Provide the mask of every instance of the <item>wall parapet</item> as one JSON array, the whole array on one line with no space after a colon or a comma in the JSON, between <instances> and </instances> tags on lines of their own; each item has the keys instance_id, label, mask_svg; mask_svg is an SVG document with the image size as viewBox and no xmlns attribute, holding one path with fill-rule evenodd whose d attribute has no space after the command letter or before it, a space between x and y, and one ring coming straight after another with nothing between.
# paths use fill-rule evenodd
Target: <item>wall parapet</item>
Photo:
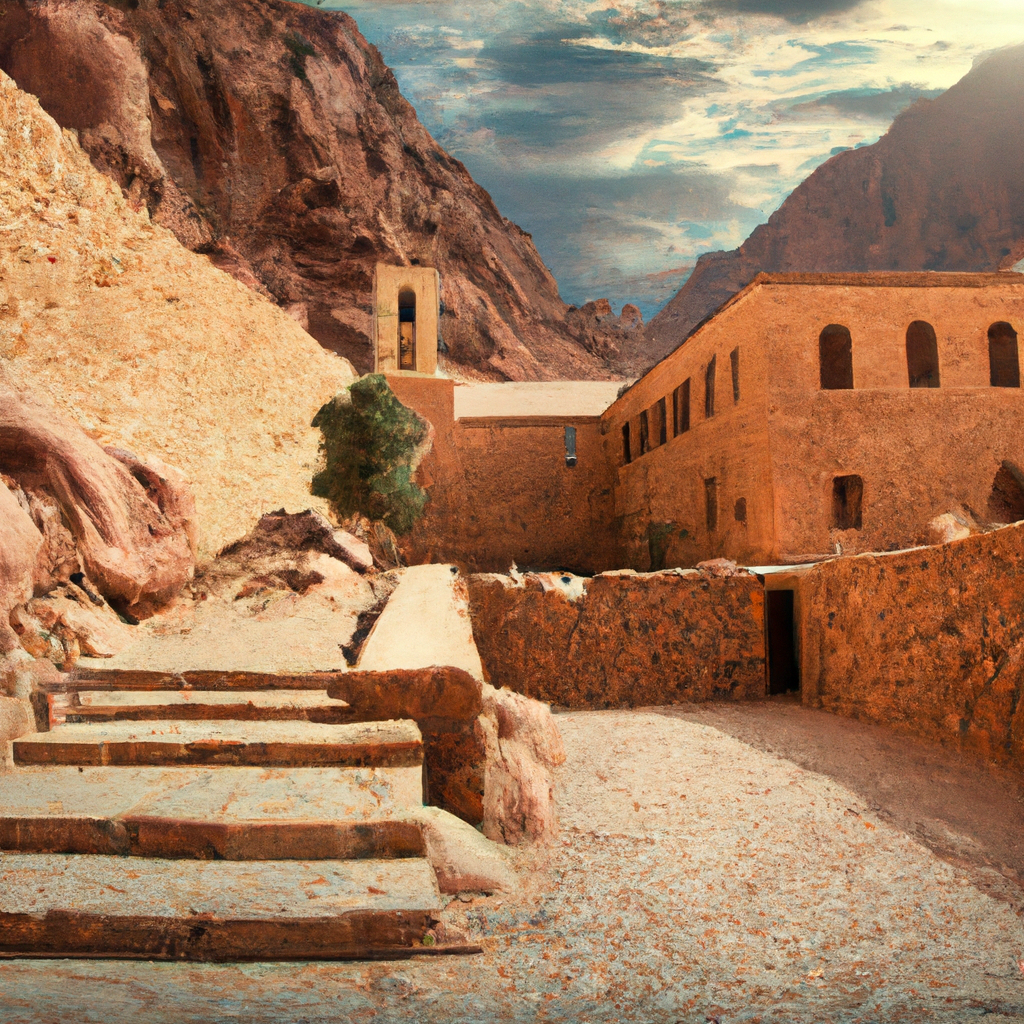
<instances>
[{"instance_id":1,"label":"wall parapet","mask_svg":"<svg viewBox=\"0 0 1024 1024\"><path fill-rule=\"evenodd\" d=\"M700 701L761 699L765 692L763 588L756 576L743 572L725 578L704 570L674 570L656 573L613 572L587 578L549 572L511 577L485 573L469 577L470 607L475 640L490 681L537 699L572 708L602 708L648 706Z\"/></svg>"}]
</instances>

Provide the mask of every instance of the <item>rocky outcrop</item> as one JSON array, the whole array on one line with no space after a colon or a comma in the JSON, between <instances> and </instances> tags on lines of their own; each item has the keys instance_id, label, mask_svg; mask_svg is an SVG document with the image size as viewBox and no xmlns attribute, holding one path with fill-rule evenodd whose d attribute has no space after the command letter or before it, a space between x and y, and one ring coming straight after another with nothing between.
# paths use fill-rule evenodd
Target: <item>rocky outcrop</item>
<instances>
[{"instance_id":1,"label":"rocky outcrop","mask_svg":"<svg viewBox=\"0 0 1024 1024\"><path fill-rule=\"evenodd\" d=\"M33 577L38 553L44 541L26 511L6 484L0 478L0 658L19 648L19 640L9 621L10 614L15 607L29 600L33 592Z\"/></svg>"},{"instance_id":2,"label":"rocky outcrop","mask_svg":"<svg viewBox=\"0 0 1024 1024\"><path fill-rule=\"evenodd\" d=\"M764 225L759 226L738 250L702 255L688 282L646 326L649 366L677 346L703 320L762 271L787 272L896 270L913 271L995 271L1024 257L1024 183L1019 172L1024 160L1024 45L993 53L947 92L933 100L921 100L898 117L887 134L876 144L833 156L802 183Z\"/></svg>"},{"instance_id":3,"label":"rocky outcrop","mask_svg":"<svg viewBox=\"0 0 1024 1024\"><path fill-rule=\"evenodd\" d=\"M143 618L175 597L192 575L195 554L189 539L193 531L194 506L184 477L160 463L147 463L127 455L128 464L138 466L141 481L118 459L105 452L75 424L34 399L0 389L0 470L14 477L25 489L45 492L56 500L73 538L85 572L105 598L121 610ZM34 558L40 545L38 537L31 553Z\"/></svg>"},{"instance_id":4,"label":"rocky outcrop","mask_svg":"<svg viewBox=\"0 0 1024 1024\"><path fill-rule=\"evenodd\" d=\"M361 370L371 369L370 326L374 263L435 266L442 277L442 331L454 366L495 379L606 378L612 349L600 340L577 341L563 320L567 309L529 236L503 217L466 169L433 141L401 94L393 75L347 15L280 0L141 0L115 4L94 0L0 0L0 65L63 126L74 129L97 166L116 179L131 203L251 288L271 296L327 348L348 358Z\"/></svg>"},{"instance_id":5,"label":"rocky outcrop","mask_svg":"<svg viewBox=\"0 0 1024 1024\"><path fill-rule=\"evenodd\" d=\"M319 406L353 380L352 366L322 348L280 309L181 246L171 233L151 223L146 210L134 212L112 180L97 171L75 141L0 70L0 210L4 210L4 243L0 251L0 366L8 385L44 400L82 427L99 445L115 449L108 472L132 478L163 518L182 518L172 505L178 492L172 475L150 460L143 464L126 453L143 452L178 467L189 480L195 500L196 544L204 560L249 531L261 514L276 508L327 510L308 490L318 457L319 432L309 425ZM60 513L53 503L32 513L45 526L47 557L56 564L67 556L69 536L60 526ZM81 59L97 59L103 46L89 42L81 47ZM0 24L7 27L13 14L9 8Z\"/></svg>"}]
</instances>

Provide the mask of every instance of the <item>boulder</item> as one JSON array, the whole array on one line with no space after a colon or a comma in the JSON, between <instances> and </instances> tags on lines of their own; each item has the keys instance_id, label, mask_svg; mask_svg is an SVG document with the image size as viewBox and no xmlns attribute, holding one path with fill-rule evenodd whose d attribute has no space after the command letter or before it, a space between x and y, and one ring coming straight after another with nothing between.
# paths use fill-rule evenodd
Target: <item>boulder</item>
<instances>
[{"instance_id":1,"label":"boulder","mask_svg":"<svg viewBox=\"0 0 1024 1024\"><path fill-rule=\"evenodd\" d=\"M928 545L937 545L951 542L969 537L972 532L971 527L962 518L952 511L935 517L927 525L926 538Z\"/></svg>"},{"instance_id":2,"label":"boulder","mask_svg":"<svg viewBox=\"0 0 1024 1024\"><path fill-rule=\"evenodd\" d=\"M10 489L0 479L0 657L18 648L19 640L9 621L10 612L18 605L32 597L33 580L38 554L43 545L43 537Z\"/></svg>"},{"instance_id":3,"label":"boulder","mask_svg":"<svg viewBox=\"0 0 1024 1024\"><path fill-rule=\"evenodd\" d=\"M73 636L78 643L80 652L83 656L104 658L112 657L127 647L133 640L133 628L121 621L109 606L104 603L96 605L82 589L70 584L61 591L29 602L26 608L27 613L41 625L42 629L52 634ZM22 646L26 646L22 636Z\"/></svg>"},{"instance_id":4,"label":"boulder","mask_svg":"<svg viewBox=\"0 0 1024 1024\"><path fill-rule=\"evenodd\" d=\"M510 862L510 851L488 840L474 827L457 817L439 808L427 806L416 812L415 818L422 830L426 846L427 856L436 874L439 887L442 893L513 891L516 887L516 877Z\"/></svg>"},{"instance_id":5,"label":"boulder","mask_svg":"<svg viewBox=\"0 0 1024 1024\"><path fill-rule=\"evenodd\" d=\"M76 544L83 567L102 595L118 608L142 619L173 599L192 576L194 557L189 540L189 499L183 478L163 477L153 494L121 461L109 455L72 421L31 397L0 387L0 468L29 490L43 490L57 501ZM161 511L160 500L169 511Z\"/></svg>"},{"instance_id":6,"label":"boulder","mask_svg":"<svg viewBox=\"0 0 1024 1024\"><path fill-rule=\"evenodd\" d=\"M487 838L510 845L551 839L557 832L551 769L565 762L565 753L561 738L548 705L503 688L499 690L486 684L483 695L487 753L484 784L483 833Z\"/></svg>"}]
</instances>

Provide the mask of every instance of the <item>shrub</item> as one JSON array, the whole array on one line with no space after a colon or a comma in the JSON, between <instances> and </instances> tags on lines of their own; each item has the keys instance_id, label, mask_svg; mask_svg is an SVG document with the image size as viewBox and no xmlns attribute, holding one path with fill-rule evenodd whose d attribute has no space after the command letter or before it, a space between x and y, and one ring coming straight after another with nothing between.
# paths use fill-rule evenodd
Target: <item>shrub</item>
<instances>
[{"instance_id":1,"label":"shrub","mask_svg":"<svg viewBox=\"0 0 1024 1024\"><path fill-rule=\"evenodd\" d=\"M313 477L312 490L315 495L326 498L340 520L357 512L383 522L398 535L407 534L422 513L428 496L412 479L417 451L427 438L428 424L396 399L383 374L370 374L353 383L346 394L335 396L318 411L311 424L322 431L320 447L324 457L324 467Z\"/></svg>"}]
</instances>

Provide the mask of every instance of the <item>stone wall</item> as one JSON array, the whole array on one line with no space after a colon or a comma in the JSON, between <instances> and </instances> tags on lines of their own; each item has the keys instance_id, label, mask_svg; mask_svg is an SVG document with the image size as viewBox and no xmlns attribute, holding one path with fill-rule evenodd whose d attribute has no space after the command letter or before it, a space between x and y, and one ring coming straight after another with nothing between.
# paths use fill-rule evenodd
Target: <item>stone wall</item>
<instances>
[{"instance_id":1,"label":"stone wall","mask_svg":"<svg viewBox=\"0 0 1024 1024\"><path fill-rule=\"evenodd\" d=\"M593 572L621 565L613 502L611 475L604 452L598 417L492 417L455 420L452 380L390 374L387 379L399 400L422 415L434 428L432 447L417 472L417 482L428 491L429 501L423 517L402 545L410 563L453 562L470 571L507 571L513 562L525 567ZM577 465L565 465L565 426L574 426L577 434Z\"/></svg>"},{"instance_id":2,"label":"stone wall","mask_svg":"<svg viewBox=\"0 0 1024 1024\"><path fill-rule=\"evenodd\" d=\"M722 578L702 570L646 574L608 573L587 580L567 575L529 574L517 579L498 575L474 575L469 580L470 606L475 639L490 681L534 698L573 708L602 708L660 705L692 701L758 699L765 693L763 587L755 576L744 573Z\"/></svg>"},{"instance_id":3,"label":"stone wall","mask_svg":"<svg viewBox=\"0 0 1024 1024\"><path fill-rule=\"evenodd\" d=\"M833 712L898 728L929 740L956 743L995 759L1024 764L1024 706L1020 701L1024 679L1024 526L1015 526L944 545L885 555L865 555L823 563L806 574L802 583L803 617L802 673L805 703Z\"/></svg>"}]
</instances>

